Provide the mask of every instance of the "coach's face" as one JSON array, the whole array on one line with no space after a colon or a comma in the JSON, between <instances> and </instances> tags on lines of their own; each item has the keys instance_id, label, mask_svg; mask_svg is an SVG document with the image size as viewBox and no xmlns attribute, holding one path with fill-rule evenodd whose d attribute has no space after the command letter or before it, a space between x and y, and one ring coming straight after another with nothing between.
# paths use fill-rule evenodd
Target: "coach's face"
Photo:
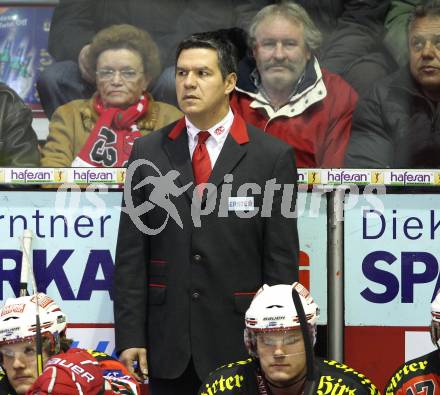
<instances>
[{"instance_id":1,"label":"coach's face","mask_svg":"<svg viewBox=\"0 0 440 395\"><path fill-rule=\"evenodd\" d=\"M193 48L182 50L177 60L176 69L176 90L179 107L189 119L193 123L201 129L207 129L219 122L226 116L229 109L229 95L235 87L236 79L236 73L231 73L223 79L219 64L217 52L215 49L207 48Z\"/></svg>"}]
</instances>

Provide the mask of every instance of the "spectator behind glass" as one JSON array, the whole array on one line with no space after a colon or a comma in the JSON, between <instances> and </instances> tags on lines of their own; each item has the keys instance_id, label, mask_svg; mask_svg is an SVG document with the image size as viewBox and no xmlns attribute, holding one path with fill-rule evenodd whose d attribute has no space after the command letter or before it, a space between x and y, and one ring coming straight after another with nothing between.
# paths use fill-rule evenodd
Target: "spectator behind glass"
<instances>
[{"instance_id":1,"label":"spectator behind glass","mask_svg":"<svg viewBox=\"0 0 440 395\"><path fill-rule=\"evenodd\" d=\"M382 81L375 84L369 94L359 102L353 117L352 136L347 150L346 164L349 168L440 168L440 112L439 108L440 98L440 4L437 0L416 7L410 19L408 28L409 66L404 66Z\"/></svg>"},{"instance_id":2,"label":"spectator behind glass","mask_svg":"<svg viewBox=\"0 0 440 395\"><path fill-rule=\"evenodd\" d=\"M407 37L408 21L416 6L422 4L424 0L393 0L386 16L385 23L386 35L385 33L384 42L387 48L392 55L396 63L401 67L407 64L409 60Z\"/></svg>"},{"instance_id":3,"label":"spectator behind glass","mask_svg":"<svg viewBox=\"0 0 440 395\"><path fill-rule=\"evenodd\" d=\"M335 394L379 395L380 393L372 382L362 374L344 364L335 361L316 358L313 349L316 339L317 322L319 315L319 308L308 291L299 283L295 282L291 285L281 284L271 286L265 285L258 291L245 315L244 343L251 358L222 366L210 374L200 388L199 395L207 395L218 393L215 389L221 387L221 394L228 395L270 394L271 395Z\"/></svg>"},{"instance_id":4,"label":"spectator behind glass","mask_svg":"<svg viewBox=\"0 0 440 395\"><path fill-rule=\"evenodd\" d=\"M148 33L130 25L114 25L99 32L92 41L87 58L87 67L96 78L97 91L91 99L75 100L59 108L54 114L49 125L49 134L42 152L42 167L67 167L71 166L88 167L123 167L128 159L134 140L174 121L180 117L182 113L173 106L155 101L147 91L148 84L157 74L160 68L157 48Z\"/></svg>"},{"instance_id":5,"label":"spectator behind glass","mask_svg":"<svg viewBox=\"0 0 440 395\"><path fill-rule=\"evenodd\" d=\"M249 32L249 42L254 58L241 62L237 87L231 101L231 106L249 123L260 128L286 142L295 148L297 167L338 167L342 165L346 146L350 135L352 114L357 100L357 93L340 76L322 69L315 55L321 42L321 34L302 6L292 3L265 6L253 19Z\"/></svg>"},{"instance_id":6,"label":"spectator behind glass","mask_svg":"<svg viewBox=\"0 0 440 395\"><path fill-rule=\"evenodd\" d=\"M391 0L296 0L293 2L303 6L323 35L323 41L318 58L321 65L329 70L342 76L357 92L361 96L365 94L373 83L393 71L395 66L382 43L382 36L384 28L384 19ZM287 2L279 0L275 3Z\"/></svg>"},{"instance_id":7,"label":"spectator behind glass","mask_svg":"<svg viewBox=\"0 0 440 395\"><path fill-rule=\"evenodd\" d=\"M85 61L91 40L98 31L114 24L128 23L148 31L159 48L162 65L166 68L160 77L150 86L155 99L177 105L175 89L174 56L178 43L190 34L236 27L246 29L250 20L258 10L272 1L266 0L169 0L165 1L143 0L60 0L53 15L49 36L49 51L56 61L43 72L37 86L41 102L49 119L57 107L74 99L89 98L93 92L94 76L88 69Z\"/></svg>"},{"instance_id":8,"label":"spectator behind glass","mask_svg":"<svg viewBox=\"0 0 440 395\"><path fill-rule=\"evenodd\" d=\"M37 137L32 127L32 115L31 111L23 102L16 92L3 83L0 83L0 167L38 167L40 158L38 147Z\"/></svg>"},{"instance_id":9,"label":"spectator behind glass","mask_svg":"<svg viewBox=\"0 0 440 395\"><path fill-rule=\"evenodd\" d=\"M389 379L384 391L385 395L400 394L415 394L423 392L427 394L438 394L440 386L440 293L438 292L431 304L431 323L430 328L431 340L436 349L429 353L408 361L398 368Z\"/></svg>"}]
</instances>

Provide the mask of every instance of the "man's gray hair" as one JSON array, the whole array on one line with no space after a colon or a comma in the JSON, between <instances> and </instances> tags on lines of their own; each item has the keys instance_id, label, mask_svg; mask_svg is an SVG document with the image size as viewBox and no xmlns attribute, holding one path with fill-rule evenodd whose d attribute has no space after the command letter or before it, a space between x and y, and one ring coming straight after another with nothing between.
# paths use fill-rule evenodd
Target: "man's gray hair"
<instances>
[{"instance_id":1,"label":"man's gray hair","mask_svg":"<svg viewBox=\"0 0 440 395\"><path fill-rule=\"evenodd\" d=\"M250 48L254 48L256 44L256 30L262 21L269 17L275 17L279 16L292 21L297 24L302 24L304 28L304 38L305 44L308 50L313 53L316 53L320 46L322 41L322 35L321 33L304 8L296 3L289 1L267 6L261 9L255 16L251 22L249 29L248 43Z\"/></svg>"},{"instance_id":2,"label":"man's gray hair","mask_svg":"<svg viewBox=\"0 0 440 395\"><path fill-rule=\"evenodd\" d=\"M428 17L440 17L440 0L427 0L420 3L422 4L417 5L412 12L409 17L408 22L408 32L411 31L416 20L421 18Z\"/></svg>"}]
</instances>

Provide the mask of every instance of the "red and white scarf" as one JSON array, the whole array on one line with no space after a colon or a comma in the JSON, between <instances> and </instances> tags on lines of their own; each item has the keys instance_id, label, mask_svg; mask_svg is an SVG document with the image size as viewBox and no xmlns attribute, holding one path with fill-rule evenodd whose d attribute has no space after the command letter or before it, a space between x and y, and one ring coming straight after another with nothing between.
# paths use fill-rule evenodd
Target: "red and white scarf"
<instances>
[{"instance_id":1,"label":"red and white scarf","mask_svg":"<svg viewBox=\"0 0 440 395\"><path fill-rule=\"evenodd\" d=\"M72 163L72 167L123 167L125 166L131 152L134 140L141 136L141 134L135 122L144 115L148 109L148 97L145 93L138 101L124 110L120 108L114 107L105 108L99 95L94 98L93 103L94 108L99 116L96 123L87 140Z\"/></svg>"}]
</instances>

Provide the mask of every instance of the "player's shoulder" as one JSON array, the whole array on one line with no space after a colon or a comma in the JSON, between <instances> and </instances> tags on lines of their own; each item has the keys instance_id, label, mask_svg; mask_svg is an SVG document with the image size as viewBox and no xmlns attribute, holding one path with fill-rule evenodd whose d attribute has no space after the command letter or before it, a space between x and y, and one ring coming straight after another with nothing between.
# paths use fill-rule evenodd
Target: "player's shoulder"
<instances>
[{"instance_id":1,"label":"player's shoulder","mask_svg":"<svg viewBox=\"0 0 440 395\"><path fill-rule=\"evenodd\" d=\"M222 370L239 370L243 368L244 366L253 365L256 361L252 358L248 358L246 359L237 361L226 364L221 366L215 370L214 371L214 372Z\"/></svg>"},{"instance_id":2,"label":"player's shoulder","mask_svg":"<svg viewBox=\"0 0 440 395\"><path fill-rule=\"evenodd\" d=\"M256 362L251 358L229 363L222 366L211 372L202 385L199 394L204 395L212 394L218 391L227 394L238 394L240 390L246 387L250 383L245 383L251 374L253 378L256 367Z\"/></svg>"},{"instance_id":3,"label":"player's shoulder","mask_svg":"<svg viewBox=\"0 0 440 395\"><path fill-rule=\"evenodd\" d=\"M82 351L86 351L87 352L98 361L103 360L103 361L108 360L118 360L108 354L97 350L91 349L85 349Z\"/></svg>"},{"instance_id":4,"label":"player's shoulder","mask_svg":"<svg viewBox=\"0 0 440 395\"><path fill-rule=\"evenodd\" d=\"M368 394L372 395L377 394L381 394L373 382L362 373L345 364L332 360L318 358L317 363L320 373L318 388L325 388L328 393L335 391L343 386L347 389L345 393Z\"/></svg>"},{"instance_id":5,"label":"player's shoulder","mask_svg":"<svg viewBox=\"0 0 440 395\"><path fill-rule=\"evenodd\" d=\"M432 352L410 360L404 363L398 367L390 378L385 388L386 394L393 394L395 393L406 384L412 382L416 383L419 378L423 380L429 379L438 382L440 379L439 373L440 369L440 363L439 352L436 350Z\"/></svg>"}]
</instances>

